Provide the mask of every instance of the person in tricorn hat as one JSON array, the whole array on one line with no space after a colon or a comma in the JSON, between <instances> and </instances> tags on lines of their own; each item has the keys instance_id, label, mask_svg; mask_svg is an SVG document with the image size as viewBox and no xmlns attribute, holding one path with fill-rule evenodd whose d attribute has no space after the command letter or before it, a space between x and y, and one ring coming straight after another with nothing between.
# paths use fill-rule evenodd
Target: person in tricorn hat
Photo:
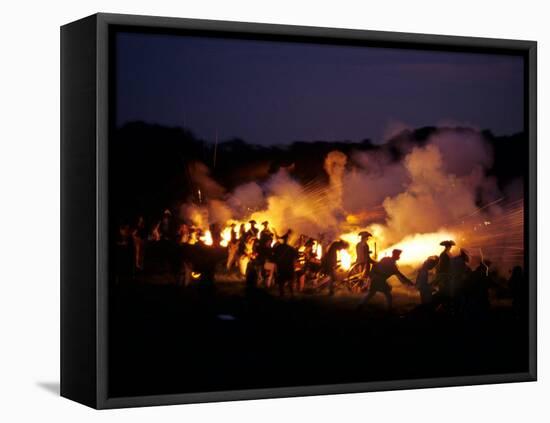
<instances>
[{"instance_id":1,"label":"person in tricorn hat","mask_svg":"<svg viewBox=\"0 0 550 423\"><path fill-rule=\"evenodd\" d=\"M362 265L362 272L366 277L369 274L373 263L371 256L371 251L368 244L368 239L373 235L367 231L363 231L358 234L360 241L356 245L356 263Z\"/></svg>"},{"instance_id":2,"label":"person in tricorn hat","mask_svg":"<svg viewBox=\"0 0 550 423\"><path fill-rule=\"evenodd\" d=\"M259 231L257 227L256 226L257 222L254 220L250 220L249 223L250 224L250 228L246 233L246 237L256 237Z\"/></svg>"},{"instance_id":3,"label":"person in tricorn hat","mask_svg":"<svg viewBox=\"0 0 550 423\"><path fill-rule=\"evenodd\" d=\"M273 234L269 227L269 221L265 221L261 223L262 227L262 229L260 233L260 243L265 243L269 240L273 240Z\"/></svg>"},{"instance_id":4,"label":"person in tricorn hat","mask_svg":"<svg viewBox=\"0 0 550 423\"><path fill-rule=\"evenodd\" d=\"M395 275L401 283L410 286L414 285L412 281L402 274L397 265L397 262L400 258L402 250L394 249L391 257L384 257L379 262L375 263L370 274L371 278L371 285L367 294L362 300L359 305L359 309L366 305L369 301L377 292L381 292L386 298L388 310L391 310L392 304L391 287L387 281L388 278Z\"/></svg>"},{"instance_id":5,"label":"person in tricorn hat","mask_svg":"<svg viewBox=\"0 0 550 423\"><path fill-rule=\"evenodd\" d=\"M455 246L455 242L451 240L445 240L439 244L444 247L444 249L439 256L439 262L436 269L436 277L434 282L439 288L439 294L444 297L448 297L450 293L451 251L453 246Z\"/></svg>"},{"instance_id":6,"label":"person in tricorn hat","mask_svg":"<svg viewBox=\"0 0 550 423\"><path fill-rule=\"evenodd\" d=\"M439 257L439 263L437 269L437 273L443 273L448 274L450 270L450 265L451 253L452 247L456 245L454 241L450 240L445 240L439 244L445 248L441 253Z\"/></svg>"}]
</instances>

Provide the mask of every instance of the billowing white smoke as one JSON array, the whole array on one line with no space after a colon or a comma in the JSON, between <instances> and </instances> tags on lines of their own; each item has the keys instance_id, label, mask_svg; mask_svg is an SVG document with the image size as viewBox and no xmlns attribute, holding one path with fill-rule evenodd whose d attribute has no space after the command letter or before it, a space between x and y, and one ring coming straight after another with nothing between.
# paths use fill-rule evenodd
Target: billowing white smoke
<instances>
[{"instance_id":1,"label":"billowing white smoke","mask_svg":"<svg viewBox=\"0 0 550 423\"><path fill-rule=\"evenodd\" d=\"M264 208L266 204L266 200L264 196L264 193L260 185L254 182L249 182L238 187L230 194L227 200L227 204L234 212L234 218L241 219L245 218L252 212Z\"/></svg>"},{"instance_id":2,"label":"billowing white smoke","mask_svg":"<svg viewBox=\"0 0 550 423\"><path fill-rule=\"evenodd\" d=\"M327 156L323 167L329 178L329 186L311 188L300 184L292 175L292 169L281 169L262 184L252 182L241 185L229 193L210 177L206 166L197 163L195 180L209 196L207 204L201 207L182 206L183 216L197 220L223 224L231 219L243 220L252 218L258 222L266 220L281 233L288 229L313 236L324 233L327 239L336 238L349 229L349 215L362 215L357 225L364 227L376 223L383 228L385 241L389 244L395 243L412 234L436 232L459 224L461 219L477 211L479 204L487 204L502 196L493 177L486 177L486 170L492 165L493 155L490 145L479 131L459 129L439 129L421 147L406 138L396 145L402 158L399 162L385 149L353 153L348 156L339 151L332 151ZM382 213L371 219L364 212L376 208ZM482 211L487 215L498 214L498 206ZM520 193L521 184L517 184L519 188L509 188Z\"/></svg>"},{"instance_id":3,"label":"billowing white smoke","mask_svg":"<svg viewBox=\"0 0 550 423\"><path fill-rule=\"evenodd\" d=\"M402 163L392 163L391 159L387 153L379 151L369 153L361 152L353 154L352 158L354 165L349 172L345 174L343 185L343 208L350 213L360 213L365 210L380 206L387 197L392 197L403 191L410 179L406 170Z\"/></svg>"},{"instance_id":4,"label":"billowing white smoke","mask_svg":"<svg viewBox=\"0 0 550 423\"><path fill-rule=\"evenodd\" d=\"M347 156L343 153L339 151L332 151L327 156L324 163L324 169L329 177L329 184L330 188L328 192L327 191L328 201L335 206L335 208L341 208L343 205L343 197L344 175L346 170Z\"/></svg>"},{"instance_id":5,"label":"billowing white smoke","mask_svg":"<svg viewBox=\"0 0 550 423\"><path fill-rule=\"evenodd\" d=\"M266 200L266 207L250 215L259 223L267 219L280 234L290 229L297 235L303 233L314 237L324 232L328 236L337 236L340 221L336 216L336 212L339 208L338 203L333 207L328 196L329 190L325 190L321 193L312 193L291 177L287 169L281 169L264 184L264 193Z\"/></svg>"},{"instance_id":6,"label":"billowing white smoke","mask_svg":"<svg viewBox=\"0 0 550 423\"><path fill-rule=\"evenodd\" d=\"M204 164L200 162L194 162L189 164L189 170L190 176L196 186L200 189L202 198L211 199L221 198L225 192L225 188L210 176L210 169Z\"/></svg>"},{"instance_id":7,"label":"billowing white smoke","mask_svg":"<svg viewBox=\"0 0 550 423\"><path fill-rule=\"evenodd\" d=\"M415 147L410 154L405 157L404 166L410 178L410 182L404 191L393 197L387 197L382 204L387 214L387 238L395 242L407 235L418 233L427 233L458 222L461 218L474 212L477 208L475 202L475 187L469 186L466 181L455 175L445 171L442 155L438 147L434 144L429 144L423 148Z\"/></svg>"}]
</instances>

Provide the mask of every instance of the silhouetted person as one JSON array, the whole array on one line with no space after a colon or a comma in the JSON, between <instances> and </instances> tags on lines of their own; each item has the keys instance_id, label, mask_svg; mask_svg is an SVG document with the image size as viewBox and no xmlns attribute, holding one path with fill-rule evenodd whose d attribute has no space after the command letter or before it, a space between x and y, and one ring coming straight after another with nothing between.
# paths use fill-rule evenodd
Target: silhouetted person
<instances>
[{"instance_id":1,"label":"silhouetted person","mask_svg":"<svg viewBox=\"0 0 550 423\"><path fill-rule=\"evenodd\" d=\"M332 243L324 255L321 263L323 272L329 277L328 285L329 289L329 294L331 297L334 293L335 285L337 281L337 270L340 265L338 258L338 252L345 249L349 248L349 244L343 240L337 240Z\"/></svg>"},{"instance_id":2,"label":"silhouetted person","mask_svg":"<svg viewBox=\"0 0 550 423\"><path fill-rule=\"evenodd\" d=\"M264 221L261 225L262 225L262 229L260 235L260 241L261 241L265 242L263 243L272 242L273 238L273 234L269 227L269 223L268 221Z\"/></svg>"},{"instance_id":3,"label":"silhouetted person","mask_svg":"<svg viewBox=\"0 0 550 423\"><path fill-rule=\"evenodd\" d=\"M229 273L238 267L239 255L239 240L237 237L237 233L235 230L236 224L232 223L231 226L231 233L229 243L228 242L227 255L226 269Z\"/></svg>"},{"instance_id":4,"label":"silhouetted person","mask_svg":"<svg viewBox=\"0 0 550 423\"><path fill-rule=\"evenodd\" d=\"M254 220L250 220L249 223L250 225L250 229L246 232L246 236L249 237L257 237L259 230L256 226L257 222Z\"/></svg>"},{"instance_id":5,"label":"silhouetted person","mask_svg":"<svg viewBox=\"0 0 550 423\"><path fill-rule=\"evenodd\" d=\"M515 266L512 270L511 275L508 281L508 286L511 292L512 298L512 303L516 316L523 317L528 309L528 286L526 278L525 280L525 275L521 266Z\"/></svg>"},{"instance_id":6,"label":"silhouetted person","mask_svg":"<svg viewBox=\"0 0 550 423\"><path fill-rule=\"evenodd\" d=\"M283 296L285 291L285 285L288 285L292 295L293 291L293 286L295 275L295 265L298 258L298 253L296 249L288 245L288 239L290 235L290 231L289 231L279 239L282 241L276 245L273 250L273 259L276 265L276 283L278 284L280 296Z\"/></svg>"},{"instance_id":7,"label":"silhouetted person","mask_svg":"<svg viewBox=\"0 0 550 423\"><path fill-rule=\"evenodd\" d=\"M388 278L395 275L404 285L414 286L413 282L401 273L397 265L397 263L403 250L393 249L391 257L385 257L383 258L373 266L370 276L371 276L371 285L368 292L359 305L359 309L368 303L371 298L378 292L381 292L386 298L388 310L392 308L391 286L387 281Z\"/></svg>"},{"instance_id":8,"label":"silhouetted person","mask_svg":"<svg viewBox=\"0 0 550 423\"><path fill-rule=\"evenodd\" d=\"M259 270L260 267L258 262L259 260L258 247L259 241L253 237L253 244L251 253L249 255L249 261L248 261L245 273L245 283L247 295L251 293L257 288L258 284L258 280L260 275Z\"/></svg>"},{"instance_id":9,"label":"silhouetted person","mask_svg":"<svg viewBox=\"0 0 550 423\"><path fill-rule=\"evenodd\" d=\"M367 231L363 231L358 234L360 237L360 241L356 245L356 263L360 264L362 268L362 272L364 276L368 276L370 272L373 262L371 255L371 251L368 244L368 239L373 235Z\"/></svg>"},{"instance_id":10,"label":"silhouetted person","mask_svg":"<svg viewBox=\"0 0 550 423\"><path fill-rule=\"evenodd\" d=\"M466 274L463 284L461 297L462 301L462 313L466 321L474 322L478 324L487 317L490 305L489 300L489 294L490 280L489 271L491 263L489 260L481 261L475 270Z\"/></svg>"},{"instance_id":11,"label":"silhouetted person","mask_svg":"<svg viewBox=\"0 0 550 423\"><path fill-rule=\"evenodd\" d=\"M425 261L419 270L417 276L416 283L416 287L420 293L421 301L422 305L432 304L432 287L429 281L429 277L430 271L436 267L439 262L439 256L431 256Z\"/></svg>"},{"instance_id":12,"label":"silhouetted person","mask_svg":"<svg viewBox=\"0 0 550 423\"><path fill-rule=\"evenodd\" d=\"M236 230L236 224L234 223L233 222L230 226L230 242L236 242L238 239L238 234Z\"/></svg>"},{"instance_id":13,"label":"silhouetted person","mask_svg":"<svg viewBox=\"0 0 550 423\"><path fill-rule=\"evenodd\" d=\"M455 298L460 295L465 281L467 277L469 277L471 270L468 266L469 260L469 254L465 249L461 249L459 255L451 259L450 268L450 297Z\"/></svg>"},{"instance_id":14,"label":"silhouetted person","mask_svg":"<svg viewBox=\"0 0 550 423\"><path fill-rule=\"evenodd\" d=\"M451 280L451 252L452 248L455 244L455 242L451 240L441 241L440 245L444 247L444 249L439 256L439 261L436 270L436 277L434 282L439 288L438 295L441 299L450 297L451 295L450 278Z\"/></svg>"},{"instance_id":15,"label":"silhouetted person","mask_svg":"<svg viewBox=\"0 0 550 423\"><path fill-rule=\"evenodd\" d=\"M272 248L273 238L273 234L268 227L267 222L265 222L262 224L264 228L260 234L260 238L257 244L257 252L258 256L256 260L257 264L257 270L260 277L262 281L266 281L266 286L269 287L271 278L272 266L268 265L266 269L266 265L268 262L272 262L273 249Z\"/></svg>"},{"instance_id":16,"label":"silhouetted person","mask_svg":"<svg viewBox=\"0 0 550 423\"><path fill-rule=\"evenodd\" d=\"M311 267L311 263L315 256L313 252L314 239L310 238L305 241L302 251L299 251L299 269L297 272L298 285L298 289L300 292L304 290L306 278L309 271Z\"/></svg>"},{"instance_id":17,"label":"silhouetted person","mask_svg":"<svg viewBox=\"0 0 550 423\"><path fill-rule=\"evenodd\" d=\"M221 229L218 223L211 223L209 227L212 239L212 246L216 247L220 247L220 244L222 240Z\"/></svg>"},{"instance_id":18,"label":"silhouetted person","mask_svg":"<svg viewBox=\"0 0 550 423\"><path fill-rule=\"evenodd\" d=\"M238 250L237 254L239 258L245 253L247 238L247 232L244 224L241 224L239 228L239 241Z\"/></svg>"}]
</instances>

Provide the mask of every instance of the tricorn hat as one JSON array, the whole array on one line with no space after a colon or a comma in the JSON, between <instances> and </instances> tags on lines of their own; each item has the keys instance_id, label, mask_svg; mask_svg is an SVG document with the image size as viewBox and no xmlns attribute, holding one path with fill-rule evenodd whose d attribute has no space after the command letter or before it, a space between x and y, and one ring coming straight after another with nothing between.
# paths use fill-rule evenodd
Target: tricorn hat
<instances>
[{"instance_id":1,"label":"tricorn hat","mask_svg":"<svg viewBox=\"0 0 550 423\"><path fill-rule=\"evenodd\" d=\"M256 224L257 222L255 220L251 220L247 223L250 223L252 226L252 224Z\"/></svg>"},{"instance_id":2,"label":"tricorn hat","mask_svg":"<svg viewBox=\"0 0 550 423\"><path fill-rule=\"evenodd\" d=\"M288 240L292 232L291 228L290 230L289 228L283 235L279 236L276 237L279 239Z\"/></svg>"},{"instance_id":3,"label":"tricorn hat","mask_svg":"<svg viewBox=\"0 0 550 423\"><path fill-rule=\"evenodd\" d=\"M454 246L456 245L454 241L452 240L445 240L440 243L441 246L449 247Z\"/></svg>"},{"instance_id":4,"label":"tricorn hat","mask_svg":"<svg viewBox=\"0 0 550 423\"><path fill-rule=\"evenodd\" d=\"M261 224L261 225L266 226L270 223L267 221L263 221Z\"/></svg>"},{"instance_id":5,"label":"tricorn hat","mask_svg":"<svg viewBox=\"0 0 550 423\"><path fill-rule=\"evenodd\" d=\"M366 238L371 237L372 237L372 234L370 232L366 231L362 231L357 235L360 236L361 238L368 237Z\"/></svg>"}]
</instances>

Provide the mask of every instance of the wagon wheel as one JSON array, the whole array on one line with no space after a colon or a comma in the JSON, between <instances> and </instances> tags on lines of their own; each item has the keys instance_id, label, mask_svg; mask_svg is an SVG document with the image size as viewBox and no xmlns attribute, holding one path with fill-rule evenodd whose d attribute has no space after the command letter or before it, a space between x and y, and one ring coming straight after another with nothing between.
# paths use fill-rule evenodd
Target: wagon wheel
<instances>
[{"instance_id":1,"label":"wagon wheel","mask_svg":"<svg viewBox=\"0 0 550 423\"><path fill-rule=\"evenodd\" d=\"M350 292L355 293L361 292L364 281L365 283L364 272L364 264L360 263L355 263L350 269L347 274L345 279L345 283L347 287Z\"/></svg>"}]
</instances>

